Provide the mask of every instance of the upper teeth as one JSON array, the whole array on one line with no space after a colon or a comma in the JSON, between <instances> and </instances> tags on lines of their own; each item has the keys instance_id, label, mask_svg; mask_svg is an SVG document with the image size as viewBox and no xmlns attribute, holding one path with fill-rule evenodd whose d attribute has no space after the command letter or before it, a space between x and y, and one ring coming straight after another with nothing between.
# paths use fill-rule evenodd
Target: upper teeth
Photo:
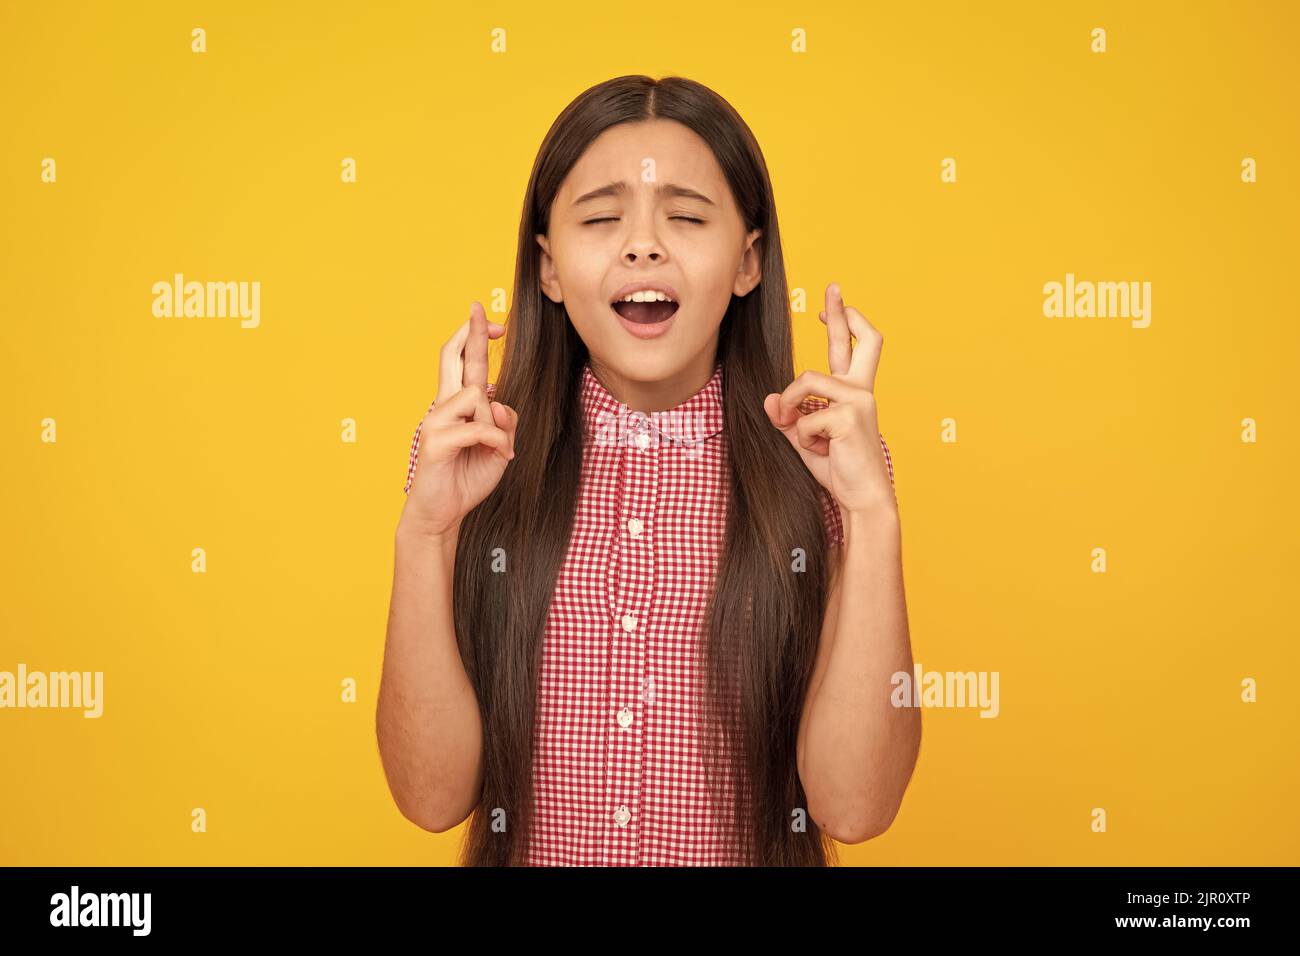
<instances>
[{"instance_id":1,"label":"upper teeth","mask_svg":"<svg viewBox=\"0 0 1300 956\"><path fill-rule=\"evenodd\" d=\"M625 296L619 301L628 302L669 301L675 301L661 291L648 290L644 291L637 291Z\"/></svg>"}]
</instances>

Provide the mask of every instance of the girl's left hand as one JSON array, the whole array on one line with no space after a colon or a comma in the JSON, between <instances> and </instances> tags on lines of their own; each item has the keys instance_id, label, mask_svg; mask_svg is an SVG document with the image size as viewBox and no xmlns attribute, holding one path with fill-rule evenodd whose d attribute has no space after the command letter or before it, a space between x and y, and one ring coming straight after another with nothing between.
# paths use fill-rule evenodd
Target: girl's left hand
<instances>
[{"instance_id":1,"label":"girl's left hand","mask_svg":"<svg viewBox=\"0 0 1300 956\"><path fill-rule=\"evenodd\" d=\"M826 309L820 316L827 326L830 375L810 370L804 372L781 393L770 393L763 402L770 421L787 436L814 477L829 490L844 512L870 512L881 508L896 509L897 504L879 436L874 393L874 382L884 338L858 310L845 305L837 283L829 284L825 293ZM797 406L809 396L826 396L829 406L805 415Z\"/></svg>"}]
</instances>

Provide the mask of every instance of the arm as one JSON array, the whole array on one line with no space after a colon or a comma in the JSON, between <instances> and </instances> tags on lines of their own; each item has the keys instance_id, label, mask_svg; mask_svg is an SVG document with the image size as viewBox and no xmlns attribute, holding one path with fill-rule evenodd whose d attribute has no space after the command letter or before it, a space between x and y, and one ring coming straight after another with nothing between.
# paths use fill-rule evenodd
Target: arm
<instances>
[{"instance_id":1,"label":"arm","mask_svg":"<svg viewBox=\"0 0 1300 956\"><path fill-rule=\"evenodd\" d=\"M892 675L900 671L911 674L913 667L902 578L900 524L895 507L879 506L862 512L844 511L845 543L833 570L827 611L801 720L797 749L800 778L808 798L808 814L839 842L858 843L882 834L894 819L911 776L919 748L921 726L920 709L891 705Z\"/></svg>"},{"instance_id":2,"label":"arm","mask_svg":"<svg viewBox=\"0 0 1300 956\"><path fill-rule=\"evenodd\" d=\"M425 829L440 833L462 823L480 800L483 786L483 728L478 700L460 656L453 614L453 576L460 522L498 484L508 459L513 458L517 414L506 405L491 400L495 390L488 380L488 339L505 334L504 326L488 322L480 302L472 303L471 317L442 348L438 394L415 433L408 461L406 500L396 533L393 586L376 716L377 742L390 791L403 815Z\"/></svg>"},{"instance_id":3,"label":"arm","mask_svg":"<svg viewBox=\"0 0 1300 956\"><path fill-rule=\"evenodd\" d=\"M456 530L437 536L401 520L396 533L394 577L376 719L378 744L390 791L403 816L425 829L440 833L461 823L477 804L482 786L482 725L477 699L458 651L452 613L452 576L456 546Z\"/></svg>"}]
</instances>

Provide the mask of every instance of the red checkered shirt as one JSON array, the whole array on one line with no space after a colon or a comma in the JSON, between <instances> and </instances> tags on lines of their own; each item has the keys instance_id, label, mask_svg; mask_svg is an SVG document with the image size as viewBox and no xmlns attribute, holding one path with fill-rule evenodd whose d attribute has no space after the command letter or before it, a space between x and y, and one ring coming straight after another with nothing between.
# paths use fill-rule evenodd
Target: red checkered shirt
<instances>
[{"instance_id":1,"label":"red checkered shirt","mask_svg":"<svg viewBox=\"0 0 1300 956\"><path fill-rule=\"evenodd\" d=\"M735 777L724 787L728 805L713 804L697 737L699 721L691 695L696 674L696 656L725 529L728 487L722 392L723 365L719 361L709 382L672 411L649 414L633 412L604 387L586 364L581 376L581 402L586 427L580 485L573 528L545 626L533 745L534 817L527 856L528 865L747 865L738 841L731 836L730 801L737 799ZM841 515L830 493L822 491L823 512L830 541L843 542ZM411 445L405 491L409 493L418 457L419 427ZM823 399L806 399L800 408L807 413L826 406ZM892 483L892 460L882 434L880 440Z\"/></svg>"}]
</instances>

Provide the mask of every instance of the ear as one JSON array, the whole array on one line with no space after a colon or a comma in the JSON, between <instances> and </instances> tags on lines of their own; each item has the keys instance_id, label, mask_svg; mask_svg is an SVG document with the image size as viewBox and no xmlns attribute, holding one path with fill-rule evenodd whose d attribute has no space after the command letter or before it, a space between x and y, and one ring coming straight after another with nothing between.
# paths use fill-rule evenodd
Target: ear
<instances>
[{"instance_id":1,"label":"ear","mask_svg":"<svg viewBox=\"0 0 1300 956\"><path fill-rule=\"evenodd\" d=\"M762 245L760 241L762 229L753 229L746 238L746 243L733 287L734 294L740 297L745 296L758 285L762 277Z\"/></svg>"},{"instance_id":2,"label":"ear","mask_svg":"<svg viewBox=\"0 0 1300 956\"><path fill-rule=\"evenodd\" d=\"M555 268L549 250L549 238L543 234L536 234L536 239L541 249L539 264L539 279L541 288L544 294L554 302L558 304L563 302L563 298Z\"/></svg>"}]
</instances>

